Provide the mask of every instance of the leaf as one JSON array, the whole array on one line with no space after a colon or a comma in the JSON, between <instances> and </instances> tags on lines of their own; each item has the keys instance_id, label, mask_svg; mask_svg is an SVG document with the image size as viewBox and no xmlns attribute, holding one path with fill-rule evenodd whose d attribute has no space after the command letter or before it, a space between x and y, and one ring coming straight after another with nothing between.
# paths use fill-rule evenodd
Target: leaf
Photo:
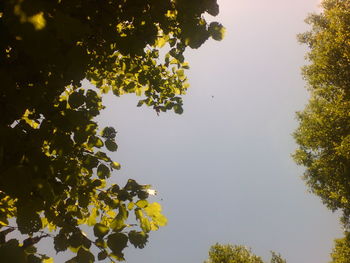
<instances>
[{"instance_id":1,"label":"leaf","mask_svg":"<svg viewBox=\"0 0 350 263\"><path fill-rule=\"evenodd\" d=\"M83 105L84 101L85 101L84 98L84 94L83 96L82 92L76 92L72 93L69 97L68 102L73 109L77 108Z\"/></svg>"},{"instance_id":2,"label":"leaf","mask_svg":"<svg viewBox=\"0 0 350 263\"><path fill-rule=\"evenodd\" d=\"M110 172L109 168L105 165L104 164L100 164L97 169L97 176L101 179L109 178L110 176Z\"/></svg>"},{"instance_id":3,"label":"leaf","mask_svg":"<svg viewBox=\"0 0 350 263\"><path fill-rule=\"evenodd\" d=\"M128 238L125 234L119 233L115 233L108 236L107 243L108 247L112 250L113 253L119 253L127 246Z\"/></svg>"},{"instance_id":4,"label":"leaf","mask_svg":"<svg viewBox=\"0 0 350 263\"><path fill-rule=\"evenodd\" d=\"M151 224L148 218L144 217L142 217L142 219L140 221L141 225L141 229L146 233L150 232L152 229Z\"/></svg>"},{"instance_id":5,"label":"leaf","mask_svg":"<svg viewBox=\"0 0 350 263\"><path fill-rule=\"evenodd\" d=\"M95 258L93 254L89 251L81 247L78 251L76 259L77 259L77 263L93 263L95 262Z\"/></svg>"},{"instance_id":6,"label":"leaf","mask_svg":"<svg viewBox=\"0 0 350 263\"><path fill-rule=\"evenodd\" d=\"M217 22L214 22L210 23L208 30L212 38L218 41L219 41L223 39L225 34L225 29L222 24L221 24Z\"/></svg>"},{"instance_id":7,"label":"leaf","mask_svg":"<svg viewBox=\"0 0 350 263\"><path fill-rule=\"evenodd\" d=\"M168 42L169 38L169 37L170 36L166 35L162 37L158 37L156 42L156 46L161 48Z\"/></svg>"},{"instance_id":8,"label":"leaf","mask_svg":"<svg viewBox=\"0 0 350 263\"><path fill-rule=\"evenodd\" d=\"M177 104L177 106L176 104L173 108L175 113L180 114L184 113L183 112L183 110L182 106Z\"/></svg>"},{"instance_id":9,"label":"leaf","mask_svg":"<svg viewBox=\"0 0 350 263\"><path fill-rule=\"evenodd\" d=\"M140 208L146 208L144 207L148 206L148 201L146 200L140 200L136 202L136 206L138 206Z\"/></svg>"},{"instance_id":10,"label":"leaf","mask_svg":"<svg viewBox=\"0 0 350 263\"><path fill-rule=\"evenodd\" d=\"M134 245L135 248L139 248L143 249L146 244L148 240L148 234L147 234L143 232L138 232L134 230L133 230L128 233L129 241L129 242Z\"/></svg>"},{"instance_id":11,"label":"leaf","mask_svg":"<svg viewBox=\"0 0 350 263\"><path fill-rule=\"evenodd\" d=\"M106 225L100 223L96 223L98 224L95 224L93 229L94 233L95 236L99 238L103 238L107 233L108 235L109 229Z\"/></svg>"},{"instance_id":12,"label":"leaf","mask_svg":"<svg viewBox=\"0 0 350 263\"><path fill-rule=\"evenodd\" d=\"M104 250L98 253L98 260L101 260L99 261L106 259L106 258L108 255L106 251Z\"/></svg>"},{"instance_id":13,"label":"leaf","mask_svg":"<svg viewBox=\"0 0 350 263\"><path fill-rule=\"evenodd\" d=\"M180 69L176 71L176 73L178 77L181 81L183 81L187 78L186 77L184 73L184 70L182 69Z\"/></svg>"},{"instance_id":14,"label":"leaf","mask_svg":"<svg viewBox=\"0 0 350 263\"><path fill-rule=\"evenodd\" d=\"M18 246L20 245L19 244L18 240L14 239L10 239L4 244L0 246L0 251L1 261L5 263L9 262L14 263L27 263L25 259L25 254L22 248Z\"/></svg>"},{"instance_id":15,"label":"leaf","mask_svg":"<svg viewBox=\"0 0 350 263\"><path fill-rule=\"evenodd\" d=\"M18 227L21 232L21 233L26 234L32 233L37 231L42 227L42 223L39 215L28 207L24 208L22 207L18 212L17 221Z\"/></svg>"},{"instance_id":16,"label":"leaf","mask_svg":"<svg viewBox=\"0 0 350 263\"><path fill-rule=\"evenodd\" d=\"M148 219L149 218L144 217L142 210L139 208L138 208L134 210L135 215L137 220L140 222L142 230L146 233L150 232L151 230L151 225Z\"/></svg>"},{"instance_id":17,"label":"leaf","mask_svg":"<svg viewBox=\"0 0 350 263\"><path fill-rule=\"evenodd\" d=\"M45 263L54 263L54 259L53 258L49 258L47 259L43 259L42 262Z\"/></svg>"},{"instance_id":18,"label":"leaf","mask_svg":"<svg viewBox=\"0 0 350 263\"><path fill-rule=\"evenodd\" d=\"M107 246L105 241L103 240L105 239L98 238L96 239L94 244L98 247L101 248L106 248Z\"/></svg>"},{"instance_id":19,"label":"leaf","mask_svg":"<svg viewBox=\"0 0 350 263\"><path fill-rule=\"evenodd\" d=\"M89 218L88 216L87 224L90 226L92 226L96 224L96 218L99 214L97 209L98 208L94 207L91 210Z\"/></svg>"},{"instance_id":20,"label":"leaf","mask_svg":"<svg viewBox=\"0 0 350 263\"><path fill-rule=\"evenodd\" d=\"M119 205L119 211L117 215L114 219L111 224L111 228L115 231L119 231L123 229L126 226L125 221L127 220L128 216L128 212L124 204L120 204L122 205Z\"/></svg>"},{"instance_id":21,"label":"leaf","mask_svg":"<svg viewBox=\"0 0 350 263\"><path fill-rule=\"evenodd\" d=\"M79 206L83 208L87 208L90 203L90 197L84 193L82 193L78 195L78 200Z\"/></svg>"},{"instance_id":22,"label":"leaf","mask_svg":"<svg viewBox=\"0 0 350 263\"><path fill-rule=\"evenodd\" d=\"M151 204L144 208L144 210L148 216L152 218L153 222L158 226L164 226L167 224L167 220L165 216L161 214L161 205L155 202Z\"/></svg>"},{"instance_id":23,"label":"leaf","mask_svg":"<svg viewBox=\"0 0 350 263\"><path fill-rule=\"evenodd\" d=\"M130 202L127 207L127 208L129 211L133 209L135 204L134 202Z\"/></svg>"},{"instance_id":24,"label":"leaf","mask_svg":"<svg viewBox=\"0 0 350 263\"><path fill-rule=\"evenodd\" d=\"M187 62L185 62L181 64L181 67L185 69L189 69L190 67L189 68L189 63Z\"/></svg>"},{"instance_id":25,"label":"leaf","mask_svg":"<svg viewBox=\"0 0 350 263\"><path fill-rule=\"evenodd\" d=\"M111 140L115 138L116 134L116 132L114 128L112 127L105 127L102 131L102 137L107 139L111 139Z\"/></svg>"},{"instance_id":26,"label":"leaf","mask_svg":"<svg viewBox=\"0 0 350 263\"><path fill-rule=\"evenodd\" d=\"M28 17L28 22L32 23L36 31L37 30L42 30L46 25L46 21L44 17L44 13L42 12L40 12L30 17Z\"/></svg>"},{"instance_id":27,"label":"leaf","mask_svg":"<svg viewBox=\"0 0 350 263\"><path fill-rule=\"evenodd\" d=\"M121 165L117 162L112 162L111 164L112 168L119 170L121 169Z\"/></svg>"},{"instance_id":28,"label":"leaf","mask_svg":"<svg viewBox=\"0 0 350 263\"><path fill-rule=\"evenodd\" d=\"M145 103L144 100L140 100L137 105L137 107L140 107Z\"/></svg>"},{"instance_id":29,"label":"leaf","mask_svg":"<svg viewBox=\"0 0 350 263\"><path fill-rule=\"evenodd\" d=\"M158 216L160 213L162 209L161 210L161 205L158 203L155 202L148 205L148 206L144 208L144 210L147 214L147 215L151 217Z\"/></svg>"},{"instance_id":30,"label":"leaf","mask_svg":"<svg viewBox=\"0 0 350 263\"><path fill-rule=\"evenodd\" d=\"M158 215L156 218L155 216L154 222L159 226L166 226L167 224L167 218L163 215L162 214Z\"/></svg>"},{"instance_id":31,"label":"leaf","mask_svg":"<svg viewBox=\"0 0 350 263\"><path fill-rule=\"evenodd\" d=\"M40 258L35 255L31 254L29 255L28 255L27 259L27 263L42 263L42 262L41 258Z\"/></svg>"},{"instance_id":32,"label":"leaf","mask_svg":"<svg viewBox=\"0 0 350 263\"><path fill-rule=\"evenodd\" d=\"M70 238L68 240L68 245L70 249L74 252L75 251L77 252L79 247L82 245L83 241L82 234L79 232L74 232ZM72 250L72 248L74 248L77 250Z\"/></svg>"},{"instance_id":33,"label":"leaf","mask_svg":"<svg viewBox=\"0 0 350 263\"><path fill-rule=\"evenodd\" d=\"M54 237L54 247L57 253L58 252L67 250L68 246L68 241L67 237L63 234L59 234Z\"/></svg>"},{"instance_id":34,"label":"leaf","mask_svg":"<svg viewBox=\"0 0 350 263\"><path fill-rule=\"evenodd\" d=\"M94 136L90 136L88 140L88 145L91 147L95 147L100 148L104 145L102 140L99 138ZM100 155L103 155L102 151L101 153L100 151Z\"/></svg>"},{"instance_id":35,"label":"leaf","mask_svg":"<svg viewBox=\"0 0 350 263\"><path fill-rule=\"evenodd\" d=\"M109 139L108 138L105 142L105 145L108 150L113 152L117 151L118 147L118 146L113 140Z\"/></svg>"}]
</instances>

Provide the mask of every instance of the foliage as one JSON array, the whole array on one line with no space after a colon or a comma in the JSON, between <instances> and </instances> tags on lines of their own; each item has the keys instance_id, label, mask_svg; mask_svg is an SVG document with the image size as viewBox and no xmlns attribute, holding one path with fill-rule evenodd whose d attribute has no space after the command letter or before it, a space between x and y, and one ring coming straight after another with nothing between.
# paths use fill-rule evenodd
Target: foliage
<instances>
[{"instance_id":1,"label":"foliage","mask_svg":"<svg viewBox=\"0 0 350 263\"><path fill-rule=\"evenodd\" d=\"M345 232L345 236L343 238L337 239L335 241L335 245L331 254L332 261L329 263L349 263L350 261L350 234L349 232Z\"/></svg>"},{"instance_id":2,"label":"foliage","mask_svg":"<svg viewBox=\"0 0 350 263\"><path fill-rule=\"evenodd\" d=\"M264 263L261 257L257 256L248 248L244 246L238 245L222 245L218 243L210 247L209 254L209 259L203 263ZM286 263L286 261L278 254L274 252L271 252L272 256L270 262L273 263Z\"/></svg>"},{"instance_id":3,"label":"foliage","mask_svg":"<svg viewBox=\"0 0 350 263\"><path fill-rule=\"evenodd\" d=\"M321 14L312 14L306 21L313 27L310 31L299 36L300 41L308 45L310 49L307 57L311 64L304 67L303 74L307 82L310 93L310 100L305 109L297 114L299 126L294 135L296 141L299 146L294 155L294 159L297 163L306 167L304 178L311 191L321 197L322 201L332 210L342 209L343 215L343 221L346 227L349 227L350 206L350 91L350 42L349 38L350 32L350 0L325 0L322 4L324 9Z\"/></svg>"},{"instance_id":4,"label":"foliage","mask_svg":"<svg viewBox=\"0 0 350 263\"><path fill-rule=\"evenodd\" d=\"M166 220L158 203L148 203L148 188L130 179L124 187L110 182L110 177L114 171L120 169L120 164L109 157L105 152L117 150L116 131L113 127L99 127L95 119L103 108L102 94L111 92L117 96L127 93L134 93L141 96L138 106L145 104L154 108L157 113L173 109L177 113L182 113L182 97L188 86L184 72L188 67L183 55L186 48L198 48L210 37L219 40L223 37L224 29L218 22L207 23L204 18L205 13L215 16L219 13L216 0L195 1L175 0L9 0L0 2L0 76L1 80L0 99L0 231L0 259L5 262L52 262L46 255L37 254L35 246L40 240L48 236L53 238L56 252L70 250L77 254L69 262L93 262L98 259L123 260L123 250L129 243L141 249L147 242L149 232L165 225ZM81 84L85 78L97 88L86 88ZM91 245L97 247L100 252L96 257L90 250ZM13 231L20 239L10 239L8 234ZM166 54L161 57L159 51L164 45ZM83 226L93 229L85 234L82 230Z\"/></svg>"}]
</instances>

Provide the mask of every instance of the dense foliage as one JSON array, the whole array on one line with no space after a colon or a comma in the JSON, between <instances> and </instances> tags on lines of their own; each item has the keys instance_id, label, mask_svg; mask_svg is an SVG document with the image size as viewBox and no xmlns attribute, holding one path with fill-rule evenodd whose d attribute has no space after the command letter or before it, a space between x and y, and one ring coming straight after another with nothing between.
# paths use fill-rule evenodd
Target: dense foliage
<instances>
[{"instance_id":1,"label":"dense foliage","mask_svg":"<svg viewBox=\"0 0 350 263\"><path fill-rule=\"evenodd\" d=\"M350 234L349 232L345 232L345 236L343 238L337 239L335 241L335 245L331 254L332 261L329 263L349 263L350 261Z\"/></svg>"},{"instance_id":2,"label":"dense foliage","mask_svg":"<svg viewBox=\"0 0 350 263\"><path fill-rule=\"evenodd\" d=\"M203 263L264 263L261 257L257 256L248 248L244 246L238 245L222 245L218 243L210 247L209 254L209 259ZM286 261L278 254L274 252L271 252L272 256L270 262L271 263L286 263Z\"/></svg>"},{"instance_id":3,"label":"dense foliage","mask_svg":"<svg viewBox=\"0 0 350 263\"><path fill-rule=\"evenodd\" d=\"M299 36L300 41L308 45L310 50L307 56L310 63L302 70L310 92L310 99L305 109L297 114L299 126L294 135L299 147L294 155L296 162L306 167L304 178L311 191L322 198L323 202L333 211L339 209L343 212L343 220L345 227L349 228L350 204L350 81L350 0L326 0L322 3L324 11L320 14L312 14L306 21L312 26L312 30Z\"/></svg>"},{"instance_id":4,"label":"dense foliage","mask_svg":"<svg viewBox=\"0 0 350 263\"><path fill-rule=\"evenodd\" d=\"M123 187L108 180L114 171L120 169L120 164L109 157L105 151L117 151L116 130L111 127L99 127L95 119L103 108L101 97L103 93L111 92L117 96L127 93L135 93L141 96L138 106L145 104L154 108L157 113L173 109L177 114L182 112L181 95L185 93L187 86L184 70L188 68L183 55L187 47L198 48L210 37L220 41L223 35L223 27L217 22L207 23L203 14L218 15L218 6L215 0L192 1L180 0L9 0L0 2L0 188L0 257L2 262L14 263L31 262L50 262L47 256L38 254L34 246L43 238L51 237L54 241L54 249L59 252L69 249L77 254L68 262L91 262L108 258L112 260L123 260L123 250L129 243L141 249L146 244L149 232L166 224L166 219L161 213L160 204L148 202L147 186L140 185L132 179ZM84 78L97 88L87 88L81 85ZM94 245L99 252L97 256L89 250ZM164 45L166 54L160 57L159 51ZM81 228L88 225L86 234Z\"/></svg>"}]
</instances>

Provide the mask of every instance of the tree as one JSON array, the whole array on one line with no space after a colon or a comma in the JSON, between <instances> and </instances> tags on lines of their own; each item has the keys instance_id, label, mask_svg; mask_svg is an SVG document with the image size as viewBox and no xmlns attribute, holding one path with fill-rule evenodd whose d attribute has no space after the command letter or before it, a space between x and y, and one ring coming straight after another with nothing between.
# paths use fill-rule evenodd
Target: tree
<instances>
[{"instance_id":1,"label":"tree","mask_svg":"<svg viewBox=\"0 0 350 263\"><path fill-rule=\"evenodd\" d=\"M350 205L350 89L350 43L349 39L350 29L350 0L326 0L322 2L323 10L321 14L312 14L306 21L313 27L310 31L299 36L301 42L307 44L310 50L307 56L310 63L302 69L304 77L307 82L310 95L309 102L303 111L296 114L300 125L294 134L298 147L294 155L294 159L297 163L306 167L304 178L311 191L320 197L325 204L333 211L339 209L343 212L342 222L349 229Z\"/></svg>"},{"instance_id":2,"label":"tree","mask_svg":"<svg viewBox=\"0 0 350 263\"><path fill-rule=\"evenodd\" d=\"M217 22L207 23L203 14L218 15L218 6L215 0L194 1L178 0L11 0L0 2L0 75L1 81L0 104L0 259L5 262L51 262L46 255L38 255L35 246L40 240L49 236L53 238L56 252L71 250L76 254L69 262L94 262L97 258L90 250L91 245L98 248L97 259L123 260L123 250L129 243L139 248L145 247L149 232L166 224L166 219L161 213L160 204L148 202L148 186L140 185L131 178L124 187L117 184L111 184L109 179L114 170L120 170L120 164L109 157L105 151L117 151L116 130L112 127L99 127L95 119L103 108L102 95L111 92L117 96L127 93L133 93L142 96L137 106L145 104L154 108L157 113L173 109L177 113L182 114L182 97L188 86L184 72L189 67L183 56L187 48L198 48L210 37L219 41L223 36L224 28ZM87 88L81 85L84 79L95 85L95 88ZM159 56L159 50L165 46L165 56ZM17 232L15 238L10 239L9 232ZM82 228L87 225L91 230L84 233ZM129 216L133 211L134 219Z\"/></svg>"},{"instance_id":3,"label":"tree","mask_svg":"<svg viewBox=\"0 0 350 263\"><path fill-rule=\"evenodd\" d=\"M345 232L345 234L343 238L337 239L335 241L335 245L331 254L332 261L329 263L349 263L350 261L350 236L349 232Z\"/></svg>"},{"instance_id":4,"label":"tree","mask_svg":"<svg viewBox=\"0 0 350 263\"><path fill-rule=\"evenodd\" d=\"M251 249L244 246L238 245L222 245L218 243L210 247L209 254L209 259L203 263L264 263L261 257L257 256L252 253ZM286 263L286 261L278 254L274 252L271 252L272 256L270 262L273 263Z\"/></svg>"}]
</instances>

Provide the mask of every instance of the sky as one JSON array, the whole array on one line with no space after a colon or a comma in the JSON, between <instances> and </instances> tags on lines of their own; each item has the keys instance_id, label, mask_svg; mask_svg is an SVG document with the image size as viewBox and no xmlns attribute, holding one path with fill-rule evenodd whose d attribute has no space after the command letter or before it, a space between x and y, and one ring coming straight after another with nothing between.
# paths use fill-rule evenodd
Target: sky
<instances>
[{"instance_id":1,"label":"sky","mask_svg":"<svg viewBox=\"0 0 350 263\"><path fill-rule=\"evenodd\" d=\"M158 115L152 110L145 107L136 108L138 98L133 95L125 95L119 98L109 95L104 100L107 106L100 119L101 126L114 126L118 131L117 137L119 149L113 157L122 164L122 170L114 176L115 182L120 183L132 178L143 184L151 184L160 193L151 200L160 202L168 219L168 225L151 234L148 245L143 249L127 248L126 255L127 263L201 263L206 259L209 247L217 242L250 246L254 253L269 261L270 250L281 253L288 263L328 263L334 238L342 236L337 214L332 214L321 202L319 198L309 193L302 179L303 168L294 165L291 155L296 147L291 134L296 127L295 112L303 109L308 97L300 72L300 67L306 63L304 59L306 48L297 43L296 34L306 31L308 27L303 21L309 13L318 10L318 0L219 0L220 14L216 19L226 26L226 38L220 42L210 40L199 49L187 51L186 59L191 65L188 75L190 88L184 98L184 112L181 116L171 112Z\"/></svg>"}]
</instances>

